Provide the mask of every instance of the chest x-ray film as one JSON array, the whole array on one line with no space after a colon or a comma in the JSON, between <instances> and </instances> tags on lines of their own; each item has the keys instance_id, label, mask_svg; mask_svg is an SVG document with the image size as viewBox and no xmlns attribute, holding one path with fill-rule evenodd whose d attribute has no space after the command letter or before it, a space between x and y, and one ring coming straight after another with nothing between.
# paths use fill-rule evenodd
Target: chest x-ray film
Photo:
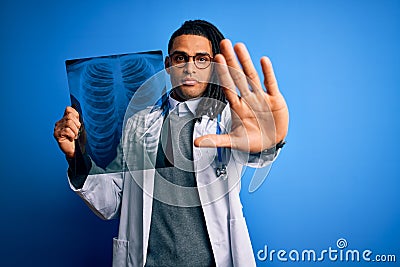
<instances>
[{"instance_id":1,"label":"chest x-ray film","mask_svg":"<svg viewBox=\"0 0 400 267\"><path fill-rule=\"evenodd\" d=\"M115 158L117 153L116 149L120 141L123 127L125 113L131 98L142 84L151 77L163 69L163 59L161 51L146 52L114 55L80 59L66 60L66 66L71 102L82 116L85 127L87 140L85 148L88 153L97 166L104 168Z\"/></svg>"}]
</instances>

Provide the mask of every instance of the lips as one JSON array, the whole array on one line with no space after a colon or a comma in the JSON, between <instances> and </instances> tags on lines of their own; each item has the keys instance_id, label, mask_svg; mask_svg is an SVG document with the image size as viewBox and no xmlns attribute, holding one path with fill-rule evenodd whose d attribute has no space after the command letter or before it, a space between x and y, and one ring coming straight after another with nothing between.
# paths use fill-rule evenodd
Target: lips
<instances>
[{"instance_id":1,"label":"lips","mask_svg":"<svg viewBox=\"0 0 400 267\"><path fill-rule=\"evenodd\" d=\"M188 85L192 86L197 84L198 82L196 79L192 78L186 78L182 80L182 84L184 85Z\"/></svg>"}]
</instances>

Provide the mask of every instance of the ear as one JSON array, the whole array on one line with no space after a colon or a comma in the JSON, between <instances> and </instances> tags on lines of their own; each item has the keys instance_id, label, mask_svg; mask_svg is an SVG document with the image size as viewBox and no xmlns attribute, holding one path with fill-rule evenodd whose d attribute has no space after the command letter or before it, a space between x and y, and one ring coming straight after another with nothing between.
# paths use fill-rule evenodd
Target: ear
<instances>
[{"instance_id":1,"label":"ear","mask_svg":"<svg viewBox=\"0 0 400 267\"><path fill-rule=\"evenodd\" d=\"M170 74L170 59L167 55L165 58L164 65L165 69L168 74Z\"/></svg>"}]
</instances>

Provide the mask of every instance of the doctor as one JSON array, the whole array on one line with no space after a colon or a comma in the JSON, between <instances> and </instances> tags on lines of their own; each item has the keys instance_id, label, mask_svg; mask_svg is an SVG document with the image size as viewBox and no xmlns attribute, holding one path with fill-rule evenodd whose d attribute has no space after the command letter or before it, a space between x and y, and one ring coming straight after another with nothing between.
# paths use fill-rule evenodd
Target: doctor
<instances>
[{"instance_id":1,"label":"doctor","mask_svg":"<svg viewBox=\"0 0 400 267\"><path fill-rule=\"evenodd\" d=\"M168 55L165 60L165 68L170 77L173 89L160 105L153 106L134 115L126 123L117 158L104 170L96 166L84 150L82 139L85 133L76 109L67 106L62 119L55 124L54 136L69 162L68 174L71 187L97 215L104 219L120 218L119 236L113 240L113 266L255 266L255 261L239 197L241 171L244 164L261 168L271 163L282 146L288 129L288 108L279 90L270 60L265 57L261 58L264 89L245 46L239 43L233 46L213 24L200 20L185 22L171 37L168 46ZM215 72L218 77L219 85L210 82ZM236 92L236 87L240 92L240 97Z\"/></svg>"}]
</instances>

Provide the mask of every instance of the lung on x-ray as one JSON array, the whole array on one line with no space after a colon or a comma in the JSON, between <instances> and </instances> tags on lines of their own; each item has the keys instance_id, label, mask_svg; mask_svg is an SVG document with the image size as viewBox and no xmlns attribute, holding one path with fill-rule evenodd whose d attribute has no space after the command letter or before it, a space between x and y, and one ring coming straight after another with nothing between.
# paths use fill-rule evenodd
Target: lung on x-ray
<instances>
[{"instance_id":1,"label":"lung on x-ray","mask_svg":"<svg viewBox=\"0 0 400 267\"><path fill-rule=\"evenodd\" d=\"M87 136L86 150L97 165L104 168L116 157L116 149L120 141L125 113L131 98L142 84L151 77L163 69L163 59L161 51L146 52L115 55L80 59L66 60L66 66L71 102L82 116Z\"/></svg>"}]
</instances>

